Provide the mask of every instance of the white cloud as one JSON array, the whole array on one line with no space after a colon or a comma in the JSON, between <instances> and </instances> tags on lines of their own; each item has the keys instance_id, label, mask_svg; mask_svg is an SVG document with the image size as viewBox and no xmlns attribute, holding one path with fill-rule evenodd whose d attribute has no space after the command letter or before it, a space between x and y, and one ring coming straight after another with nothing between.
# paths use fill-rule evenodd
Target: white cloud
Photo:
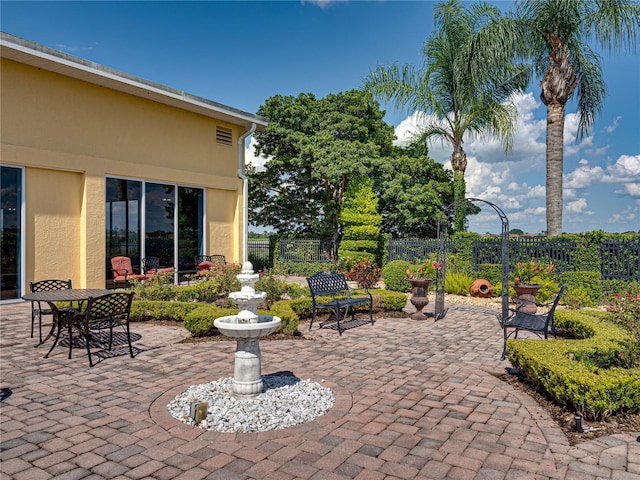
<instances>
[{"instance_id":1,"label":"white cloud","mask_svg":"<svg viewBox=\"0 0 640 480\"><path fill-rule=\"evenodd\" d=\"M612 133L617 129L619 122L622 118L621 116L617 116L613 121L614 122L610 125L604 127L606 128L604 128L607 133Z\"/></svg>"},{"instance_id":2,"label":"white cloud","mask_svg":"<svg viewBox=\"0 0 640 480\"><path fill-rule=\"evenodd\" d=\"M620 156L614 165L607 168L607 177L602 181L609 183L617 183L634 182L640 180L640 154L634 156L624 155Z\"/></svg>"},{"instance_id":3,"label":"white cloud","mask_svg":"<svg viewBox=\"0 0 640 480\"><path fill-rule=\"evenodd\" d=\"M265 168L265 164L270 158L262 156L257 156L255 152L255 148L256 142L255 137L251 136L249 146L245 150L245 160L246 164L252 165L259 171L263 171Z\"/></svg>"},{"instance_id":4,"label":"white cloud","mask_svg":"<svg viewBox=\"0 0 640 480\"><path fill-rule=\"evenodd\" d=\"M582 198L581 198L574 201L566 203L565 208L566 212L577 213L582 213L587 207L587 203L586 199Z\"/></svg>"},{"instance_id":5,"label":"white cloud","mask_svg":"<svg viewBox=\"0 0 640 480\"><path fill-rule=\"evenodd\" d=\"M615 193L626 196L634 197L640 199L640 183L629 183L621 185L621 189L615 191Z\"/></svg>"}]
</instances>

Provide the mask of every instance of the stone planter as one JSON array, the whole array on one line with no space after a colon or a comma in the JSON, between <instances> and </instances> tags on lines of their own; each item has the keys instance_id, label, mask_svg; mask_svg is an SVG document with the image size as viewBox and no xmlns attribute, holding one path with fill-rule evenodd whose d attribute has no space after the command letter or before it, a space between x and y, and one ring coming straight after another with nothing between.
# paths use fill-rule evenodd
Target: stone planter
<instances>
[{"instance_id":1,"label":"stone planter","mask_svg":"<svg viewBox=\"0 0 640 480\"><path fill-rule=\"evenodd\" d=\"M407 281L410 282L412 288L411 293L410 302L413 304L417 311L409 317L415 320L426 320L429 318L422 310L429 302L428 296L427 296L430 285L434 279L421 278L411 279L408 278Z\"/></svg>"},{"instance_id":2,"label":"stone planter","mask_svg":"<svg viewBox=\"0 0 640 480\"><path fill-rule=\"evenodd\" d=\"M537 293L543 286L539 284L519 284L515 285L512 285L517 295L517 309L522 312L535 314L537 311L537 307L535 303Z\"/></svg>"}]
</instances>

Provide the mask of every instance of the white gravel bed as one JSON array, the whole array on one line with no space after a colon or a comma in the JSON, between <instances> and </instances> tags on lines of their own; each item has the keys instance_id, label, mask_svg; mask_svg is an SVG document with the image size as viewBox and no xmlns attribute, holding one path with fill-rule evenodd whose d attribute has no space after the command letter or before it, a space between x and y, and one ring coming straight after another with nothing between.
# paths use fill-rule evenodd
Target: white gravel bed
<instances>
[{"instance_id":1,"label":"white gravel bed","mask_svg":"<svg viewBox=\"0 0 640 480\"><path fill-rule=\"evenodd\" d=\"M191 386L167 405L169 411L172 416L186 424L209 430L220 432L257 432L281 429L310 421L324 414L334 405L335 397L331 390L310 380L301 380L293 375L263 375L263 392L256 397L247 399L233 397L233 378L222 378L210 383ZM196 425L190 414L190 406L193 401L208 403L207 417Z\"/></svg>"}]
</instances>

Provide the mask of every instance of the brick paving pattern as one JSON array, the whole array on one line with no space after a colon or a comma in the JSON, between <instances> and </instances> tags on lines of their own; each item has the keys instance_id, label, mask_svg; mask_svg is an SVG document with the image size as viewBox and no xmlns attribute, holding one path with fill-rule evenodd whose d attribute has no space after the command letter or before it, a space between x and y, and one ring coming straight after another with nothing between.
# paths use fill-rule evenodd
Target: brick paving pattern
<instances>
[{"instance_id":1,"label":"brick paving pattern","mask_svg":"<svg viewBox=\"0 0 640 480\"><path fill-rule=\"evenodd\" d=\"M185 425L170 416L165 405L189 386L232 376L235 342L179 343L188 333L181 328L132 323L135 359L125 353L103 357L90 369L84 349L76 348L70 361L65 345L57 346L49 359L42 358L48 346L34 347L36 342L29 337L29 304L3 305L0 316L0 387L12 391L0 404L0 479L178 479L182 480L217 479L359 479L506 479L640 479L640 432L603 437L572 447L548 415L530 398L492 376L510 365L500 361L502 334L492 309L447 304L448 315L438 323L399 319L384 319L346 331L342 336L331 330L304 331L305 340L261 341L263 375L288 370L300 378L309 378L334 390L336 403L326 415L305 424L266 433L216 433Z\"/></svg>"}]
</instances>

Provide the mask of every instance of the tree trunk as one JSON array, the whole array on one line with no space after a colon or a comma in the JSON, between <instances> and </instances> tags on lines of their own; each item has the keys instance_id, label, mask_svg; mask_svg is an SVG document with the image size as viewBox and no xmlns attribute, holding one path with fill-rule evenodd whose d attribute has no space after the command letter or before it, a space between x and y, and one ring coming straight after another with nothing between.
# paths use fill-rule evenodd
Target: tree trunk
<instances>
[{"instance_id":1,"label":"tree trunk","mask_svg":"<svg viewBox=\"0 0 640 480\"><path fill-rule=\"evenodd\" d=\"M547 236L553 236L562 234L563 181L562 177L563 169L563 140L564 118L564 105L572 96L578 82L577 76L572 68L570 53L562 39L554 36L550 38L550 42L553 47L550 57L551 61L541 83L541 100L547 106L546 173L546 200Z\"/></svg>"},{"instance_id":2,"label":"tree trunk","mask_svg":"<svg viewBox=\"0 0 640 480\"><path fill-rule=\"evenodd\" d=\"M564 104L560 103L551 103L547 108L546 174L546 206L547 228L547 236L556 236L562 233L563 184L563 140L564 118Z\"/></svg>"}]
</instances>

